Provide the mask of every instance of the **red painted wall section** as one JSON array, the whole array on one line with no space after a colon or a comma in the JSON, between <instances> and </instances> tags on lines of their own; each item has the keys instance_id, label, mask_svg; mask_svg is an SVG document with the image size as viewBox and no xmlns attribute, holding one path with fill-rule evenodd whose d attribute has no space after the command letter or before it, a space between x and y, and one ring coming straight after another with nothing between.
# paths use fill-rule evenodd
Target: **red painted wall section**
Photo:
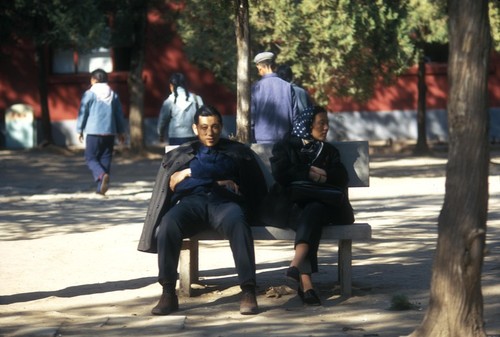
<instances>
[{"instance_id":1,"label":"red painted wall section","mask_svg":"<svg viewBox=\"0 0 500 337\"><path fill-rule=\"evenodd\" d=\"M80 73L82 74L60 75L50 75L48 81L49 109L52 121L71 120L77 118L81 98L84 92L90 88L90 77L88 73ZM129 105L127 80L128 76L128 72L114 72L109 74L108 78L108 82L111 88L118 93L125 114L128 118Z\"/></svg>"},{"instance_id":2,"label":"red painted wall section","mask_svg":"<svg viewBox=\"0 0 500 337\"><path fill-rule=\"evenodd\" d=\"M168 83L170 76L173 72L183 72L186 76L190 85L189 89L202 97L205 103L213 105L224 115L234 115L236 111L236 97L228 89L217 83L214 77L209 71L201 70L190 64L183 50L183 44L170 23L165 22L160 13L152 11L148 16L145 59L143 74L145 89L144 105L145 117L157 117L163 101L168 95ZM33 106L35 111L35 117L40 119L41 113L37 84L38 69L34 60L35 51L33 46L29 43L20 41L14 46L0 46L0 118L3 118L5 110L10 106L17 103L25 103ZM48 74L48 99L51 121L71 120L76 119L81 98L84 92L89 86L89 73L79 74ZM129 97L127 81L128 72L114 72L109 74L109 84L119 95L124 109L125 115L128 116L129 104Z\"/></svg>"},{"instance_id":3,"label":"red painted wall section","mask_svg":"<svg viewBox=\"0 0 500 337\"><path fill-rule=\"evenodd\" d=\"M183 43L175 32L176 27L170 22L166 22L160 11L151 11L148 16L145 58L143 77L145 85L144 109L146 118L157 117L162 103L169 93L167 88L170 75L174 72L183 72L188 79L189 89L202 97L205 103L213 105L226 115L234 115L236 111L236 97L228 89L217 83L213 75L209 71L200 69L189 63L183 49ZM31 42L19 41L15 45L0 45L0 118L3 118L5 110L11 105L18 103L24 103L32 105L35 111L35 117L40 118L39 98L37 85L38 71L35 60L35 51ZM387 86L379 84L373 97L363 104L349 99L331 98L328 108L332 112L366 111L417 110L417 83L416 68L412 68L404 75L399 77L394 84ZM71 120L76 119L82 94L89 86L89 74L48 75L49 107L52 121ZM426 68L427 100L427 109L446 109L448 88L446 65L440 64L428 64ZM490 63L489 90L489 107L500 107L500 53L493 53ZM125 113L128 117L129 99L127 82L128 72L112 72L109 77L110 85L120 96Z\"/></svg>"},{"instance_id":4,"label":"red painted wall section","mask_svg":"<svg viewBox=\"0 0 500 337\"><path fill-rule=\"evenodd\" d=\"M15 45L1 46L0 71L0 117L3 118L6 109L13 104L21 103L33 106L36 118L41 118L41 112L38 87L38 69L35 59L35 48L30 42L18 41ZM76 119L81 98L84 92L89 86L89 74L47 75L48 102L52 122L70 119ZM110 73L109 80L110 86L119 93L126 114L128 117L128 90L126 81L128 73Z\"/></svg>"},{"instance_id":5,"label":"red painted wall section","mask_svg":"<svg viewBox=\"0 0 500 337\"><path fill-rule=\"evenodd\" d=\"M13 104L22 103L29 104L35 107L35 110L39 112L39 106L37 82L37 69L35 61L35 50L31 44L21 40L19 40L16 45L10 45L0 44L0 114L3 119L5 109Z\"/></svg>"},{"instance_id":6,"label":"red painted wall section","mask_svg":"<svg viewBox=\"0 0 500 337\"><path fill-rule=\"evenodd\" d=\"M500 53L493 53L491 60L490 67L490 72L488 85L489 91L489 98L490 104L489 102L490 107L500 107Z\"/></svg>"},{"instance_id":7,"label":"red painted wall section","mask_svg":"<svg viewBox=\"0 0 500 337\"><path fill-rule=\"evenodd\" d=\"M351 99L339 98L332 98L328 104L329 111L337 112L356 111L380 111L403 110L417 110L418 88L417 68L413 67L408 72L397 79L394 84L387 86L381 84L377 85L373 97L366 102L357 102ZM427 88L426 109L446 109L447 103L448 82L447 79L447 68L446 64L426 64L426 82ZM489 107L500 107L500 53L492 53L490 61L490 67L488 87L489 87Z\"/></svg>"}]
</instances>

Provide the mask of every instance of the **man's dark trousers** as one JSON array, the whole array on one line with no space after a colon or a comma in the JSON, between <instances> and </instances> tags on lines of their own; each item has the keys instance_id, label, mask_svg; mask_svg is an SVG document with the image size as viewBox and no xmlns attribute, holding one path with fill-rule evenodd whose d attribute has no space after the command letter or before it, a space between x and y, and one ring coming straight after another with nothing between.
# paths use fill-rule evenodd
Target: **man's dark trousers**
<instances>
[{"instance_id":1,"label":"man's dark trousers","mask_svg":"<svg viewBox=\"0 0 500 337\"><path fill-rule=\"evenodd\" d=\"M115 136L113 135L102 136L98 135L86 135L86 145L84 154L86 163L92 174L95 182L96 181L100 180L105 173L110 173L110 170L113 152L115 140Z\"/></svg>"},{"instance_id":2,"label":"man's dark trousers","mask_svg":"<svg viewBox=\"0 0 500 337\"><path fill-rule=\"evenodd\" d=\"M157 237L158 248L159 282L163 285L175 285L177 278L177 268L183 239L190 237L204 230L211 228L216 230L229 240L239 280L240 285L256 285L255 266L255 259L253 239L251 231L242 208L238 203L229 201L210 192L200 192L195 194L183 197L180 202L173 206L162 218Z\"/></svg>"}]
</instances>

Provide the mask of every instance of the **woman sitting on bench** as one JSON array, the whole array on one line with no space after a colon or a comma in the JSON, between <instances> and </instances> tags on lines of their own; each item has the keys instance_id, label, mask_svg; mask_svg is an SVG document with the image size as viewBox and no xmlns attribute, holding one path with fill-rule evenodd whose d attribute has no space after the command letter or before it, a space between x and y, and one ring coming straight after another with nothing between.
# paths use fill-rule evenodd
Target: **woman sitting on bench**
<instances>
[{"instance_id":1,"label":"woman sitting on bench","mask_svg":"<svg viewBox=\"0 0 500 337\"><path fill-rule=\"evenodd\" d=\"M329 126L327 113L324 108L317 106L305 109L298 117L289 136L274 145L272 155L270 159L272 171L275 180L283 187L284 193L289 196L291 204L287 213L287 226L296 231L295 242L295 254L285 275L298 284L298 293L305 305L320 305L321 302L313 287L311 274L318 271L318 260L317 255L323 226L337 223L350 224L354 222L354 214L347 195L348 174L340 159L339 151L331 144L326 142ZM309 192L307 188L312 188L312 197Z\"/></svg>"}]
</instances>

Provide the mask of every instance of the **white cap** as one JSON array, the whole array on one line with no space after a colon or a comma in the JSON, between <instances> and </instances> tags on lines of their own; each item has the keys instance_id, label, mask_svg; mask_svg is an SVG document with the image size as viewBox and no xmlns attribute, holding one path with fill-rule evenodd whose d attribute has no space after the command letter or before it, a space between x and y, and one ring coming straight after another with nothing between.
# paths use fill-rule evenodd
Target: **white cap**
<instances>
[{"instance_id":1,"label":"white cap","mask_svg":"<svg viewBox=\"0 0 500 337\"><path fill-rule=\"evenodd\" d=\"M267 60L271 60L274 58L274 54L271 52L262 52L258 54L254 57L254 63L256 63L257 64Z\"/></svg>"}]
</instances>

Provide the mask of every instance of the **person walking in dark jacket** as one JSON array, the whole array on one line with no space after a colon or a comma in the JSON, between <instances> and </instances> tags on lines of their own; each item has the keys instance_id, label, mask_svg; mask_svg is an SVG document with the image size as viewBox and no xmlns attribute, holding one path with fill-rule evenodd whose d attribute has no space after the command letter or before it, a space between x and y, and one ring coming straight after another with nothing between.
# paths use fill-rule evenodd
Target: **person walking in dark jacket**
<instances>
[{"instance_id":1,"label":"person walking in dark jacket","mask_svg":"<svg viewBox=\"0 0 500 337\"><path fill-rule=\"evenodd\" d=\"M159 271L158 282L162 285L163 291L158 304L151 310L154 315L166 315L178 310L178 298L176 292L177 269L183 239L190 237L201 231L212 228L224 235L229 241L235 264L242 293L240 308L240 314L256 314L258 310L256 295L256 277L253 239L250 227L251 216L255 214L259 202L268 191L264 176L253 152L248 146L228 139L221 139L222 127L222 117L216 109L206 105L199 108L195 114L193 128L198 140L184 144L166 154L159 169L146 217L138 249L147 252L157 252Z\"/></svg>"},{"instance_id":2,"label":"person walking in dark jacket","mask_svg":"<svg viewBox=\"0 0 500 337\"><path fill-rule=\"evenodd\" d=\"M294 76L293 71L290 66L285 64L286 65L281 65L277 68L276 72L279 77L284 80L290 83L294 91L297 102L298 103L299 113L303 111L308 107L313 106L312 101L308 93L305 89L294 83Z\"/></svg>"}]
</instances>

